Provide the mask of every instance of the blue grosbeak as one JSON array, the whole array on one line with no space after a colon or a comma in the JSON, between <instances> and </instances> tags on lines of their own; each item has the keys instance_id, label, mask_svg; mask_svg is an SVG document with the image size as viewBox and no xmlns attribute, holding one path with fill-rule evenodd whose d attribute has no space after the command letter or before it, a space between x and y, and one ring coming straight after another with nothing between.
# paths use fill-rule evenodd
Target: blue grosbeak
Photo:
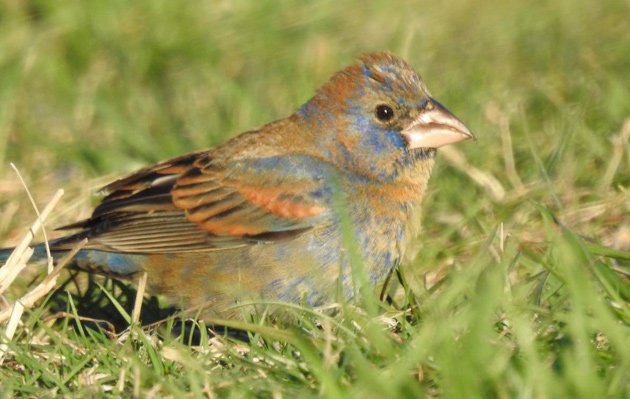
<instances>
[{"instance_id":1,"label":"blue grosbeak","mask_svg":"<svg viewBox=\"0 0 630 399\"><path fill-rule=\"evenodd\" d=\"M377 285L401 262L418 232L421 204L438 147L473 137L469 129L431 96L418 74L404 61L389 53L369 53L333 76L315 95L292 115L234 137L219 147L191 153L150 166L106 186L103 190L108 193L89 219L65 227L80 232L51 242L52 251L65 252L83 237L90 240L73 261L78 268L125 278L146 270L150 288L177 300L182 307L206 306L210 313L231 317L230 305L248 299L276 300L317 305L336 300L339 292L351 297L352 274L342 239L342 227L338 197L343 199L369 281Z\"/></svg>"}]
</instances>

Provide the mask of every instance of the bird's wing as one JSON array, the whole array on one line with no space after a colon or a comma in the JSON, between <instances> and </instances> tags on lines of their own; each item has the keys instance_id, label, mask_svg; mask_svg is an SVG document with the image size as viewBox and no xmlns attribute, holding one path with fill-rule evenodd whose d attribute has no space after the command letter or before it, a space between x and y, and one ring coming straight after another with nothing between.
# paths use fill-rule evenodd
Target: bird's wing
<instances>
[{"instance_id":1,"label":"bird's wing","mask_svg":"<svg viewBox=\"0 0 630 399\"><path fill-rule=\"evenodd\" d=\"M107 195L89 219L63 228L81 228L81 232L56 243L57 248L67 247L78 238L88 237L92 248L116 251L143 253L154 253L216 250L293 237L298 235L330 217L331 188L328 184L334 167L306 155L297 154L256 158L238 158L219 162L214 159L210 150L191 154L160 163L112 183L104 188Z\"/></svg>"}]
</instances>

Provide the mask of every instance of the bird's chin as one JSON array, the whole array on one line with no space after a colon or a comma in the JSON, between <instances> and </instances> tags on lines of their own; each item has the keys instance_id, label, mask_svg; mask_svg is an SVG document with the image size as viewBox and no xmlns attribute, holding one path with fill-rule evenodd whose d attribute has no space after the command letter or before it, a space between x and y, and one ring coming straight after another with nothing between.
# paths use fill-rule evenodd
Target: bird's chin
<instances>
[{"instance_id":1,"label":"bird's chin","mask_svg":"<svg viewBox=\"0 0 630 399\"><path fill-rule=\"evenodd\" d=\"M434 159L436 155L437 151L437 149L433 148L414 148L416 149L412 149L408 150L412 153L413 158L416 160L421 160Z\"/></svg>"}]
</instances>

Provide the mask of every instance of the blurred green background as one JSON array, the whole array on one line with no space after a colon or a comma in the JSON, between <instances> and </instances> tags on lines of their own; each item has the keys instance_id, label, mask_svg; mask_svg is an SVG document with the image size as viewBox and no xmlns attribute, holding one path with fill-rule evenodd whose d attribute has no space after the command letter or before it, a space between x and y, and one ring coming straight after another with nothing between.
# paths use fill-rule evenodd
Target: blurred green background
<instances>
[{"instance_id":1,"label":"blurred green background","mask_svg":"<svg viewBox=\"0 0 630 399\"><path fill-rule=\"evenodd\" d=\"M50 227L88 216L100 184L154 161L221 143L228 137L292 113L332 74L364 52L389 50L403 57L420 72L433 94L473 130L479 139L442 150L425 200L421 253L405 271L419 307L413 309L413 323L407 324L408 313L396 313L394 346L378 346L392 338L357 331L359 338L337 332L333 346L342 360L330 361L330 337L318 327L305 328L313 339L312 357L299 345L300 359L292 349L264 352L253 345L247 350L282 367L264 369L236 349L218 361L183 350L186 368L154 353L149 367L129 368L149 362L130 345L71 335L73 346L60 341L40 348L45 359L48 351L64 353L64 361L41 365L26 333L17 360L39 371L25 378L19 368L0 370L6 388L36 396L100 389L78 377L95 369L111 385L123 380L123 394L150 392L163 383L160 393L184 392L209 386L247 398L253 385L275 398L306 391L311 396L343 397L348 391L356 397L416 397L420 394L456 397L628 397L630 369L630 313L626 255L606 256L586 243L630 250L630 4L627 0L385 1L197 1L139 0L86 1L2 0L0 4L0 238L3 243L15 242L35 218L9 162L15 162L40 205L59 187L68 192L47 223ZM555 234L546 207L567 230ZM35 331L42 327L36 314L25 324ZM75 346L93 356L92 364L73 352ZM355 330L354 318L349 318L347 330ZM156 349L145 342L143 351Z\"/></svg>"}]
</instances>

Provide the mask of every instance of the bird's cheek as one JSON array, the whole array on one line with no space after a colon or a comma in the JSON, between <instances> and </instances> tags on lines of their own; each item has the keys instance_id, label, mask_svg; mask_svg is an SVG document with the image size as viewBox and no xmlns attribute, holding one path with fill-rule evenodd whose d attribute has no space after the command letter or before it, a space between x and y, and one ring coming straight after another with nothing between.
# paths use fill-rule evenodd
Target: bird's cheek
<instances>
[{"instance_id":1,"label":"bird's cheek","mask_svg":"<svg viewBox=\"0 0 630 399\"><path fill-rule=\"evenodd\" d=\"M361 141L364 148L368 149L371 154L381 157L396 156L400 153L400 150L404 149L407 145L406 141L400 132L392 130L373 129L369 134L365 135L364 140Z\"/></svg>"}]
</instances>

